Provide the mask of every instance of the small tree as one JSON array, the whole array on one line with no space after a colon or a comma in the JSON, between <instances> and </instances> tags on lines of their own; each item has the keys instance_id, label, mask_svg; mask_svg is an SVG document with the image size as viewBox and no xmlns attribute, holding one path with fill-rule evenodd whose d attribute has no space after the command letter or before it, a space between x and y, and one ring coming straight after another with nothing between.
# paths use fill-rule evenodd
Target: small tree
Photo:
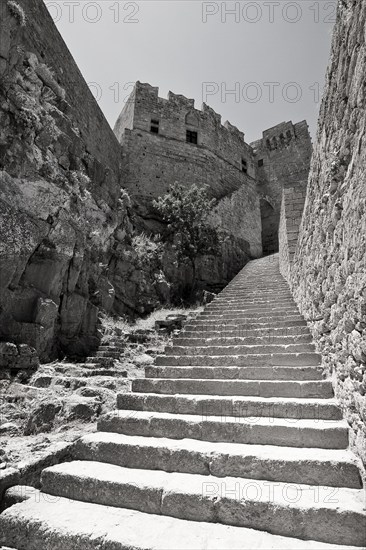
<instances>
[{"instance_id":1,"label":"small tree","mask_svg":"<svg viewBox=\"0 0 366 550\"><path fill-rule=\"evenodd\" d=\"M198 254L217 254L221 240L218 231L207 224L207 219L211 211L216 204L216 200L209 197L208 190L208 186L198 187L196 184L186 187L176 182L169 187L167 194L154 201L153 205L168 225L168 231L173 240L178 262L190 261L193 271L193 284L194 286L196 275L196 270L195 261Z\"/></svg>"}]
</instances>

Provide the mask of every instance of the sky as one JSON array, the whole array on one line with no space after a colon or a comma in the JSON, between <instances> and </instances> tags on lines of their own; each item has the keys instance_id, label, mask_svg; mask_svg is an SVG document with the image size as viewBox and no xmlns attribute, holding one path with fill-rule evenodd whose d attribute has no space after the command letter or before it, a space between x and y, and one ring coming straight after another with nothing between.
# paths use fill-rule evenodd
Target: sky
<instances>
[{"instance_id":1,"label":"sky","mask_svg":"<svg viewBox=\"0 0 366 550\"><path fill-rule=\"evenodd\" d=\"M261 138L262 131L284 121L298 122L306 119L314 138L317 116L329 57L332 28L335 20L336 0L300 0L293 2L285 0L237 1L165 0L146 0L140 1L104 0L52 1L44 0L58 28L112 128L136 80L159 87L159 95L166 98L169 90L195 100L195 107L200 110L203 100L222 116L222 122L228 120L244 132L246 142Z\"/></svg>"}]
</instances>

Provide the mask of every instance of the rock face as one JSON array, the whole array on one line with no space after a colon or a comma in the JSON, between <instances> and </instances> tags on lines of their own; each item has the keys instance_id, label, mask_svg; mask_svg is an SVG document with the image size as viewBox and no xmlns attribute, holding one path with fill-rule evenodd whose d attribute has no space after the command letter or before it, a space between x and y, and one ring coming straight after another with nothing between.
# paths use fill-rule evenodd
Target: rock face
<instances>
[{"instance_id":1,"label":"rock face","mask_svg":"<svg viewBox=\"0 0 366 550\"><path fill-rule=\"evenodd\" d=\"M122 187L121 148L56 28L43 2L35 0L29 13L24 5L25 19L17 15L15 3L3 2L1 8L0 72L2 83L0 91L0 322L0 340L28 344L36 349L42 361L52 359L61 353L73 355L86 355L99 344L98 323L98 309L134 314L144 313L169 299L169 289L154 263L147 260L141 267L141 253L133 244L133 222L129 197Z\"/></svg>"},{"instance_id":2,"label":"rock face","mask_svg":"<svg viewBox=\"0 0 366 550\"><path fill-rule=\"evenodd\" d=\"M316 145L312 162L308 191L294 259L289 276L296 300L302 313L311 323L313 334L334 378L336 393L345 410L347 419L351 426L351 442L366 463L366 273L365 269L366 247L366 196L365 177L366 155L366 97L365 80L366 66L365 45L366 1L342 0L339 4L337 19L334 31L330 64L327 74L326 88L321 108ZM288 266L284 261L281 269L286 274Z\"/></svg>"},{"instance_id":3,"label":"rock face","mask_svg":"<svg viewBox=\"0 0 366 550\"><path fill-rule=\"evenodd\" d=\"M1 77L0 181L1 185L0 220L1 247L0 252L1 285L0 298L0 338L29 344L37 349L42 360L51 358L61 351L82 354L98 344L97 321L99 305L108 303L108 292L106 262L114 231L126 216L126 206L120 198L119 146L42 2L34 1L23 26L6 2L2 4Z\"/></svg>"}]
</instances>

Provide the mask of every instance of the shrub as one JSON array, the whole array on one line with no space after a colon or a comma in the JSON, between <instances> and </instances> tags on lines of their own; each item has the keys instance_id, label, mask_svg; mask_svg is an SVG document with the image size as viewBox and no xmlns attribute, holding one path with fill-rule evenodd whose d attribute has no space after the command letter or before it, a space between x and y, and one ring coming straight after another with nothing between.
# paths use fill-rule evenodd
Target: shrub
<instances>
[{"instance_id":1,"label":"shrub","mask_svg":"<svg viewBox=\"0 0 366 550\"><path fill-rule=\"evenodd\" d=\"M81 190L85 190L86 188L90 183L90 179L84 172L80 171L73 171L69 172L69 181L74 185L79 186Z\"/></svg>"},{"instance_id":2,"label":"shrub","mask_svg":"<svg viewBox=\"0 0 366 550\"><path fill-rule=\"evenodd\" d=\"M216 204L216 200L209 197L208 190L208 186L198 187L197 185L193 185L186 187L176 182L169 189L168 193L152 203L162 217L168 224L168 234L173 240L175 249L177 254L178 262L189 260L191 263L195 279L195 260L198 254L217 254L219 249L221 238L218 231L207 224L207 219L211 211Z\"/></svg>"},{"instance_id":3,"label":"shrub","mask_svg":"<svg viewBox=\"0 0 366 550\"><path fill-rule=\"evenodd\" d=\"M143 232L139 234L132 237L131 245L136 254L138 259L140 263L151 263L157 261L161 258L163 247L160 236L158 235L153 238Z\"/></svg>"},{"instance_id":4,"label":"shrub","mask_svg":"<svg viewBox=\"0 0 366 550\"><path fill-rule=\"evenodd\" d=\"M40 119L37 114L30 109L23 107L17 112L17 118L24 127L29 131L33 131L37 132L41 130L42 126Z\"/></svg>"}]
</instances>

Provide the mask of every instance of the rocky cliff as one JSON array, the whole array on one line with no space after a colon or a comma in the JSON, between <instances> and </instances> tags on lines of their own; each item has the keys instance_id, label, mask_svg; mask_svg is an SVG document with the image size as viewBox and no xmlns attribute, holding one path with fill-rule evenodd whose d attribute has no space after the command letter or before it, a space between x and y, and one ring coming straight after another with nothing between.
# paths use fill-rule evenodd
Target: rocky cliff
<instances>
[{"instance_id":1,"label":"rocky cliff","mask_svg":"<svg viewBox=\"0 0 366 550\"><path fill-rule=\"evenodd\" d=\"M111 310L117 297L118 310L130 313L144 312L159 304L159 292L166 296L166 289L161 290L161 281L155 281L156 266L147 261L141 274L139 251L133 245L133 219L128 196L123 189L120 146L103 115L41 0L19 3L10 0L1 4L0 78L0 236L0 340L29 344L37 349L43 361L64 353L82 355L87 353L98 344L98 309ZM133 290L129 280L135 277ZM117 270L121 262L125 270Z\"/></svg>"},{"instance_id":2,"label":"rocky cliff","mask_svg":"<svg viewBox=\"0 0 366 550\"><path fill-rule=\"evenodd\" d=\"M333 36L330 64L327 72L325 92L321 107L316 144L312 164L306 201L290 278L295 297L303 314L309 320L318 345L325 358L328 369L333 375L337 395L343 404L347 418L352 428L353 444L366 463L366 234L366 195L365 178L366 156L366 48L365 44L366 0L340 0L338 8L338 14Z\"/></svg>"}]
</instances>

